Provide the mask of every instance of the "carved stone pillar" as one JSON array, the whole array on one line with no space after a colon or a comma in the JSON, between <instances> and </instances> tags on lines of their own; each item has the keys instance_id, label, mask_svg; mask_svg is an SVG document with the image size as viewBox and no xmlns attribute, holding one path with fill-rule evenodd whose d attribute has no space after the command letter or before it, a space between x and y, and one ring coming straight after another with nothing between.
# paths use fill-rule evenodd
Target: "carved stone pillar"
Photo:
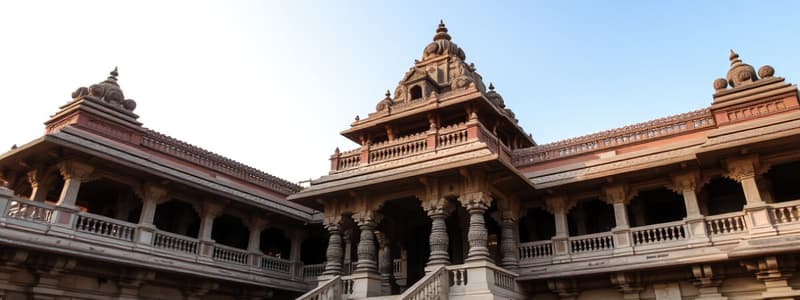
<instances>
[{"instance_id":1,"label":"carved stone pillar","mask_svg":"<svg viewBox=\"0 0 800 300\"><path fill-rule=\"evenodd\" d=\"M358 259L355 272L377 273L377 248L375 243L373 230L376 228L378 220L377 214L372 212L364 212L353 216L360 230L360 237L357 249L357 255Z\"/></svg>"},{"instance_id":2,"label":"carved stone pillar","mask_svg":"<svg viewBox=\"0 0 800 300\"><path fill-rule=\"evenodd\" d=\"M247 221L247 225L249 230L249 234L247 250L248 250L251 264L257 266L260 262L259 260L262 254L263 254L260 248L261 240L261 234L268 224L266 220L257 215L252 215Z\"/></svg>"},{"instance_id":3,"label":"carved stone pillar","mask_svg":"<svg viewBox=\"0 0 800 300\"><path fill-rule=\"evenodd\" d=\"M486 194L482 192L475 192L462 195L459 200L470 214L468 235L469 249L466 261L476 261L485 260L492 261L487 245L488 237L488 232L485 223L484 214L491 203L491 198Z\"/></svg>"},{"instance_id":4,"label":"carved stone pillar","mask_svg":"<svg viewBox=\"0 0 800 300\"><path fill-rule=\"evenodd\" d=\"M431 233L429 237L430 254L429 259L427 264L427 268L430 269L434 266L450 264L449 253L449 237L447 231L446 220L449 211L446 206L446 200L441 199L438 204L426 208L427 213L432 221Z\"/></svg>"},{"instance_id":5,"label":"carved stone pillar","mask_svg":"<svg viewBox=\"0 0 800 300\"><path fill-rule=\"evenodd\" d=\"M520 212L522 209L519 200L515 197L504 197L498 199L499 214L495 215L498 219L501 227L500 242L501 266L511 270L515 270L519 268L518 250L518 235L517 231Z\"/></svg>"},{"instance_id":6,"label":"carved stone pillar","mask_svg":"<svg viewBox=\"0 0 800 300\"><path fill-rule=\"evenodd\" d=\"M72 221L73 215L77 212L76 201L77 197L82 181L88 178L94 170L94 167L77 161L66 161L59 164L60 172L64 179L64 185L61 194L57 203L58 207L54 213L52 222L61 226L68 227L72 225Z\"/></svg>"},{"instance_id":7,"label":"carved stone pillar","mask_svg":"<svg viewBox=\"0 0 800 300\"><path fill-rule=\"evenodd\" d=\"M632 242L630 239L630 227L628 218L627 207L633 195L626 184L614 184L603 187L603 196L605 201L613 206L616 226L612 230L614 245L614 255L627 255L633 253Z\"/></svg>"},{"instance_id":8,"label":"carved stone pillar","mask_svg":"<svg viewBox=\"0 0 800 300\"><path fill-rule=\"evenodd\" d=\"M690 244L708 243L709 239L705 222L704 217L701 213L698 203L696 191L700 189L702 185L699 171L690 171L676 174L671 177L672 183L667 187L673 191L682 194L685 203L686 215L685 221L688 225Z\"/></svg>"},{"instance_id":9,"label":"carved stone pillar","mask_svg":"<svg viewBox=\"0 0 800 300\"><path fill-rule=\"evenodd\" d=\"M769 213L769 208L761 197L755 177L758 169L758 157L754 156L746 156L748 157L733 159L727 161L728 172L726 176L741 183L746 200L745 208L747 225L751 235L756 237L773 235L777 233L770 220Z\"/></svg>"},{"instance_id":10,"label":"carved stone pillar","mask_svg":"<svg viewBox=\"0 0 800 300\"><path fill-rule=\"evenodd\" d=\"M212 238L213 225L215 218L222 214L224 206L218 203L212 202L214 200L206 200L203 204L200 212L201 218L200 229L199 227L198 238L201 243L201 248L200 255L206 257L211 257L212 255L213 246L215 242Z\"/></svg>"},{"instance_id":11,"label":"carved stone pillar","mask_svg":"<svg viewBox=\"0 0 800 300\"><path fill-rule=\"evenodd\" d=\"M501 249L502 259L500 265L505 268L512 270L515 270L519 268L519 261L517 255L517 245L515 237L515 228L517 225L517 218L507 215L502 217L501 228Z\"/></svg>"},{"instance_id":12,"label":"carved stone pillar","mask_svg":"<svg viewBox=\"0 0 800 300\"><path fill-rule=\"evenodd\" d=\"M142 187L139 195L142 200L142 207L134 239L137 243L146 244L151 244L156 227L153 223L157 205L167 200L168 191L165 187L150 183L146 183Z\"/></svg>"},{"instance_id":13,"label":"carved stone pillar","mask_svg":"<svg viewBox=\"0 0 800 300\"><path fill-rule=\"evenodd\" d=\"M782 300L797 299L800 295L800 290L794 290L789 281L796 268L796 261L794 255L787 255L785 256L770 256L755 258L750 260L742 261L741 265L745 267L748 271L753 272L758 280L763 282L766 289L762 294L760 299Z\"/></svg>"},{"instance_id":14,"label":"carved stone pillar","mask_svg":"<svg viewBox=\"0 0 800 300\"><path fill-rule=\"evenodd\" d=\"M628 300L639 300L641 291L644 289L641 285L641 281L640 277L638 273L626 272L618 272L616 273L612 273L610 279L611 283L616 286L619 292L623 294L623 299Z\"/></svg>"},{"instance_id":15,"label":"carved stone pillar","mask_svg":"<svg viewBox=\"0 0 800 300\"><path fill-rule=\"evenodd\" d=\"M372 211L367 210L353 215L353 217L360 230L360 239L357 248L357 255L358 259L356 269L351 276L353 280L353 289L352 298L372 297L381 295L383 290L382 284L383 278L377 273L377 249L373 233L381 217L380 215Z\"/></svg>"},{"instance_id":16,"label":"carved stone pillar","mask_svg":"<svg viewBox=\"0 0 800 300\"><path fill-rule=\"evenodd\" d=\"M353 272L352 264L353 260L352 259L352 236L353 232L352 227L344 230L342 234L344 255L343 260L343 273L348 275Z\"/></svg>"},{"instance_id":17,"label":"carved stone pillar","mask_svg":"<svg viewBox=\"0 0 800 300\"><path fill-rule=\"evenodd\" d=\"M573 279L553 279L547 281L548 288L554 293L558 295L560 300L576 300L580 293L577 287L576 281Z\"/></svg>"},{"instance_id":18,"label":"carved stone pillar","mask_svg":"<svg viewBox=\"0 0 800 300\"><path fill-rule=\"evenodd\" d=\"M329 232L329 240L326 255L325 269L322 275L329 275L333 276L342 274L342 242L340 230L340 225L337 223L328 223L324 225Z\"/></svg>"},{"instance_id":19,"label":"carved stone pillar","mask_svg":"<svg viewBox=\"0 0 800 300\"><path fill-rule=\"evenodd\" d=\"M692 266L692 272L694 279L692 282L697 288L699 294L696 300L727 300L728 298L721 295L719 288L722 282L722 277L719 271L715 269L712 265L703 264L701 265L696 265Z\"/></svg>"},{"instance_id":20,"label":"carved stone pillar","mask_svg":"<svg viewBox=\"0 0 800 300\"><path fill-rule=\"evenodd\" d=\"M554 216L555 228L555 235L552 239L553 245L554 259L559 260L566 259L569 254L568 240L569 234L567 218L567 212L575 204L565 195L553 195L545 198L546 209Z\"/></svg>"},{"instance_id":21,"label":"carved stone pillar","mask_svg":"<svg viewBox=\"0 0 800 300\"><path fill-rule=\"evenodd\" d=\"M300 229L297 229L292 232L289 260L292 262L292 272L291 272L294 276L298 276L298 278L302 278L301 268L302 264L301 258L302 244L305 238L306 238L305 231Z\"/></svg>"},{"instance_id":22,"label":"carved stone pillar","mask_svg":"<svg viewBox=\"0 0 800 300\"><path fill-rule=\"evenodd\" d=\"M38 202L44 202L48 191L50 187L52 177L44 168L40 167L30 171L27 174L28 179L32 189L30 200Z\"/></svg>"},{"instance_id":23,"label":"carved stone pillar","mask_svg":"<svg viewBox=\"0 0 800 300\"><path fill-rule=\"evenodd\" d=\"M388 295L391 294L391 283L393 272L393 261L391 252L391 248L390 244L391 242L384 232L376 231L375 232L376 239L380 248L379 257L378 270L382 278L381 287L382 285L382 294Z\"/></svg>"}]
</instances>

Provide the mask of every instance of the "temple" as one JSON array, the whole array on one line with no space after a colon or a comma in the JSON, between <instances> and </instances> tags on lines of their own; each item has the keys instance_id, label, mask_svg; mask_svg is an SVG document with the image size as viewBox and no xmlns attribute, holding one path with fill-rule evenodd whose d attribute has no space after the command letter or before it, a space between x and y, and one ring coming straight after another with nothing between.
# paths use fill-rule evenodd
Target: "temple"
<instances>
[{"instance_id":1,"label":"temple","mask_svg":"<svg viewBox=\"0 0 800 300\"><path fill-rule=\"evenodd\" d=\"M102 82L75 90L72 99L47 120L43 136L0 156L0 299L533 299L542 300L625 299L800 299L796 260L800 250L800 112L797 87L778 76L769 64L756 69L731 50L726 76L714 80L710 107L548 144L537 144L492 84L487 84L441 22L432 39L395 87L378 100L373 113L352 122L341 134L357 144L352 150L336 149L330 157L330 172L303 187L196 146L143 127L135 111L138 102L124 97L116 69Z\"/></svg>"}]
</instances>

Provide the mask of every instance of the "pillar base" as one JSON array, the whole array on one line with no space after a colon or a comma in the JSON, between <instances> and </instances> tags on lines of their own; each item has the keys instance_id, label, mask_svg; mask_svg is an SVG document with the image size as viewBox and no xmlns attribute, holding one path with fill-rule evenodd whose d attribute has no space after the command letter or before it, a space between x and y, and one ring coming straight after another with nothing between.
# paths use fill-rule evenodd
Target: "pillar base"
<instances>
[{"instance_id":1,"label":"pillar base","mask_svg":"<svg viewBox=\"0 0 800 300\"><path fill-rule=\"evenodd\" d=\"M383 277L379 274L375 273L356 273L343 279L347 280L348 279L353 281L353 293L351 294L351 298L357 298L378 296L382 296L382 281Z\"/></svg>"}]
</instances>

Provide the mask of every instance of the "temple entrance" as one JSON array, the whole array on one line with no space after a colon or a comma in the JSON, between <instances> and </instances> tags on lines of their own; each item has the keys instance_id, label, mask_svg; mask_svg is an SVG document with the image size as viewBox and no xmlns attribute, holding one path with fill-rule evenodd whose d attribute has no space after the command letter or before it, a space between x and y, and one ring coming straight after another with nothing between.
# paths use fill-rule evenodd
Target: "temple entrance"
<instances>
[{"instance_id":1,"label":"temple entrance","mask_svg":"<svg viewBox=\"0 0 800 300\"><path fill-rule=\"evenodd\" d=\"M378 212L384 216L377 229L383 236L384 241L379 243L388 242L392 266L392 277L390 281L392 294L398 294L426 275L424 269L430 253L429 240L431 229L431 220L422 208L420 201L412 197L408 197L387 201ZM381 247L378 255L379 261L386 247Z\"/></svg>"}]
</instances>

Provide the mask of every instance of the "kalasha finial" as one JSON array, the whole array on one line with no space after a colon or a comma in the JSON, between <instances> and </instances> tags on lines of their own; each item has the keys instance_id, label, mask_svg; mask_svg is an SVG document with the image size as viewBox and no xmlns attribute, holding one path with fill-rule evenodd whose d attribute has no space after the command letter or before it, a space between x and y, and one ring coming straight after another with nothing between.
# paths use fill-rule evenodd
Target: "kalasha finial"
<instances>
[{"instance_id":1,"label":"kalasha finial","mask_svg":"<svg viewBox=\"0 0 800 300\"><path fill-rule=\"evenodd\" d=\"M729 58L731 62L731 65L733 65L737 63L741 63L742 62L740 58L739 60L739 55L732 49L730 49L730 54Z\"/></svg>"},{"instance_id":2,"label":"kalasha finial","mask_svg":"<svg viewBox=\"0 0 800 300\"><path fill-rule=\"evenodd\" d=\"M494 87L492 82L490 82L489 89L490 91L494 92L495 87Z\"/></svg>"},{"instance_id":3,"label":"kalasha finial","mask_svg":"<svg viewBox=\"0 0 800 300\"><path fill-rule=\"evenodd\" d=\"M448 30L445 25L442 19L440 22L436 30L436 33L433 39L434 41L442 39L449 40L451 40L451 36L448 34Z\"/></svg>"},{"instance_id":4,"label":"kalasha finial","mask_svg":"<svg viewBox=\"0 0 800 300\"><path fill-rule=\"evenodd\" d=\"M360 116L358 115L355 116L355 121L359 121L360 120Z\"/></svg>"},{"instance_id":5,"label":"kalasha finial","mask_svg":"<svg viewBox=\"0 0 800 300\"><path fill-rule=\"evenodd\" d=\"M389 99L391 95L389 90L387 88L385 95L386 99Z\"/></svg>"},{"instance_id":6,"label":"kalasha finial","mask_svg":"<svg viewBox=\"0 0 800 300\"><path fill-rule=\"evenodd\" d=\"M118 75L118 67L115 66L115 67L110 73L109 79L117 80Z\"/></svg>"}]
</instances>

